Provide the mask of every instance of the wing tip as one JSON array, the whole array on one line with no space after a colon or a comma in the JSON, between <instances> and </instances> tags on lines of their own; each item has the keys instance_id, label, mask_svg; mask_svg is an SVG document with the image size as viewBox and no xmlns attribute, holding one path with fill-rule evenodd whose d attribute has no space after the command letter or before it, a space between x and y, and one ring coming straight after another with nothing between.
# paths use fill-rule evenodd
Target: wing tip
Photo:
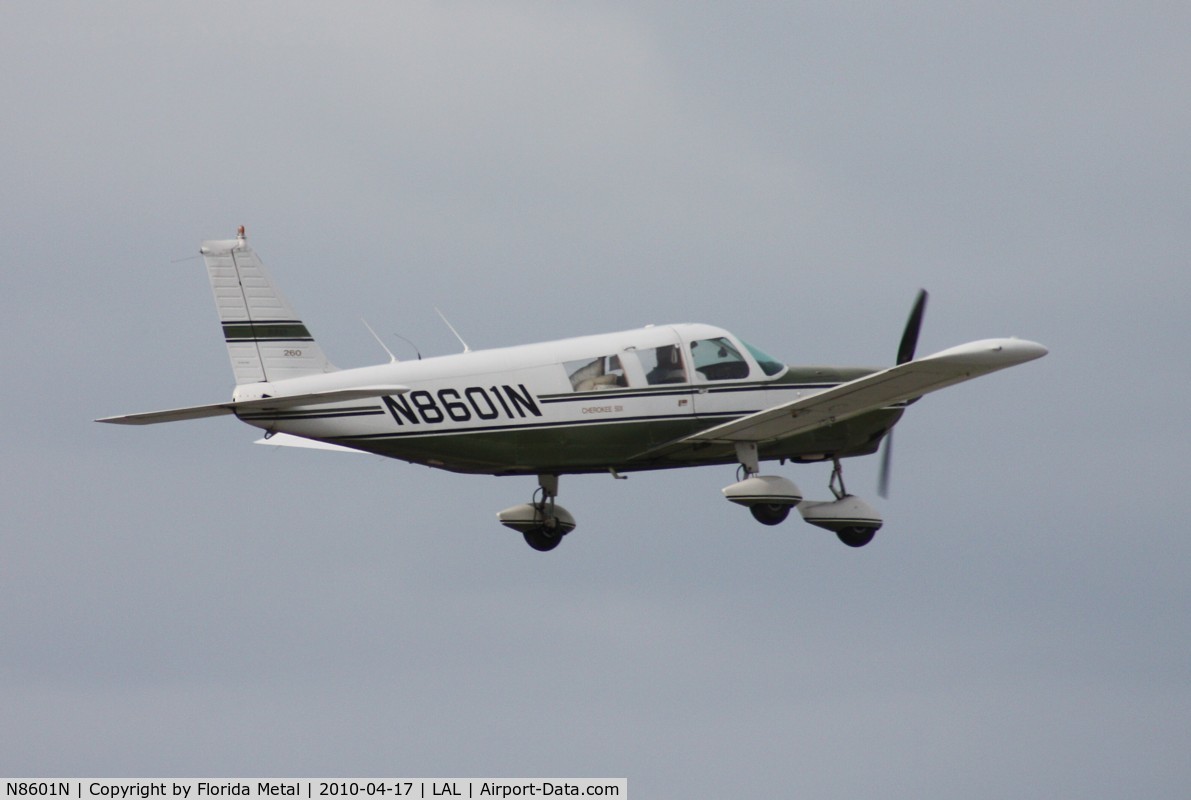
<instances>
[{"instance_id":1,"label":"wing tip","mask_svg":"<svg viewBox=\"0 0 1191 800\"><path fill-rule=\"evenodd\" d=\"M1033 341L1014 338L999 338L975 341L959 345L928 356L920 360L927 360L968 363L974 366L1007 367L1038 359L1047 355L1050 351L1043 345Z\"/></svg>"}]
</instances>

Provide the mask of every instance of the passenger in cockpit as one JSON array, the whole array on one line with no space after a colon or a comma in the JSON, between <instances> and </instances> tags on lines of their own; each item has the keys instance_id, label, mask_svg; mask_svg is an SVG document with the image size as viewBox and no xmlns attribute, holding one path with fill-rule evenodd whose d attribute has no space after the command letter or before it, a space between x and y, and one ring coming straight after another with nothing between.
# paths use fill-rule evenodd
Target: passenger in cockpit
<instances>
[{"instance_id":1,"label":"passenger in cockpit","mask_svg":"<svg viewBox=\"0 0 1191 800\"><path fill-rule=\"evenodd\" d=\"M657 364L646 376L648 384L679 383L685 382L686 378L678 347L671 345L666 345L655 349Z\"/></svg>"}]
</instances>

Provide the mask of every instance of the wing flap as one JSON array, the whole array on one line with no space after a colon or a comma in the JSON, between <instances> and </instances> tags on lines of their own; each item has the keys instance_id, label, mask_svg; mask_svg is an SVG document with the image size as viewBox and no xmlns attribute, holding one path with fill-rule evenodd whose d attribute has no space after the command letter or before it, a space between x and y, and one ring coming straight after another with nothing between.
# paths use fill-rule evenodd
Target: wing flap
<instances>
[{"instance_id":1,"label":"wing flap","mask_svg":"<svg viewBox=\"0 0 1191 800\"><path fill-rule=\"evenodd\" d=\"M407 386L371 386L242 401L235 401L101 418L95 421L114 424L142 425L212 417L250 411L280 410L303 406L328 404L361 399L402 394L410 390Z\"/></svg>"},{"instance_id":2,"label":"wing flap","mask_svg":"<svg viewBox=\"0 0 1191 800\"><path fill-rule=\"evenodd\" d=\"M961 345L842 384L814 395L752 414L708 429L684 438L673 444L754 442L760 444L802 433L909 400L970 379L1042 357L1047 353L1046 348L1036 343L1017 339L988 339Z\"/></svg>"}]
</instances>

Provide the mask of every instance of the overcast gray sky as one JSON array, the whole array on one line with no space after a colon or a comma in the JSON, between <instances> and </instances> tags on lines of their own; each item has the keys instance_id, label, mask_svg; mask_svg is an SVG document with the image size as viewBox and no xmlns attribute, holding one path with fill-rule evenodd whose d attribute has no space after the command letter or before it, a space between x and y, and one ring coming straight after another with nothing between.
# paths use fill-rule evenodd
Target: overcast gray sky
<instances>
[{"instance_id":1,"label":"overcast gray sky","mask_svg":"<svg viewBox=\"0 0 1191 800\"><path fill-rule=\"evenodd\" d=\"M0 488L0 774L55 776L626 776L635 797L1183 797L1191 780L1191 536L1187 499L1191 210L1191 12L1185 4L405 3L49 3L10 1L0 11L1 333L6 344ZM493 512L530 498L534 480L460 476L376 458L252 446L255 431L226 418L133 430L92 423L99 416L224 400L233 384L197 245L241 225L333 360L354 367L386 358L358 320L365 316L401 355L458 350L432 308L441 307L474 349L683 320L719 323L791 363L889 364L916 289L932 290L919 353L989 336L1018 335L1050 346L1049 358L927 397L900 424L892 498L875 498L875 458L848 464L849 487L881 508L887 527L860 552L797 520L766 529L720 497L732 468L563 479L561 498L580 526L555 553L533 553ZM827 467L781 467L810 497L826 496Z\"/></svg>"}]
</instances>

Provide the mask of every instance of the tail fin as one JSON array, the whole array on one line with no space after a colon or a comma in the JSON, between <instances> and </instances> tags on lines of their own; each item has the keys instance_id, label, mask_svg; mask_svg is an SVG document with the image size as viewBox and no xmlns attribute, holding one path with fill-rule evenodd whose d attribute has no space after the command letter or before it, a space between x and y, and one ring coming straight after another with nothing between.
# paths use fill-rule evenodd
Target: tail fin
<instances>
[{"instance_id":1,"label":"tail fin","mask_svg":"<svg viewBox=\"0 0 1191 800\"><path fill-rule=\"evenodd\" d=\"M204 241L200 251L204 257L237 385L278 380L336 370L278 289L258 256L246 243L244 228L240 226L237 239Z\"/></svg>"}]
</instances>

